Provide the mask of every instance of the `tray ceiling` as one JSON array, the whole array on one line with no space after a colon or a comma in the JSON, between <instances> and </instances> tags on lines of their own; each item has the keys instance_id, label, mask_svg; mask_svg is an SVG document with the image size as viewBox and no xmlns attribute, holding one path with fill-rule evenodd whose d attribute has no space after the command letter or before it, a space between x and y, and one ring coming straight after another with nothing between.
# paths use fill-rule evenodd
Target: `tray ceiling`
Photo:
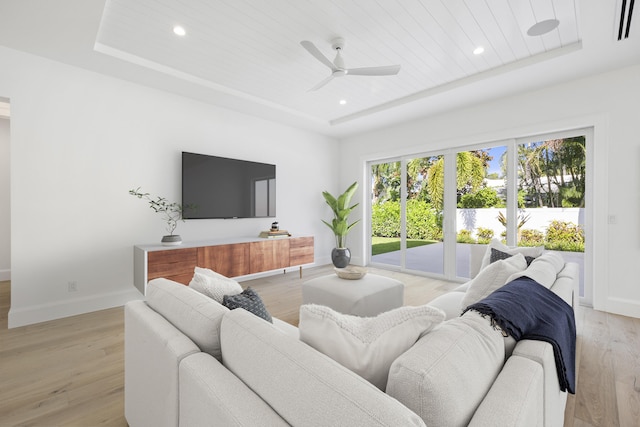
<instances>
[{"instance_id":1,"label":"tray ceiling","mask_svg":"<svg viewBox=\"0 0 640 427\"><path fill-rule=\"evenodd\" d=\"M349 134L404 120L547 85L640 61L637 36L631 28L630 37L617 42L621 2L592 0L341 0L179 0L62 0L55 2L22 1L0 3L0 44L163 89L266 118L338 136ZM313 92L308 90L331 74L329 69L299 45L304 39L312 42L332 61L335 55L330 42L338 36L346 40L342 55L348 68L401 64L401 70L396 76L344 76ZM534 23L557 18L560 26L543 36L527 36L527 31ZM187 33L178 37L172 30L179 24ZM481 55L473 54L477 47L485 49Z\"/></svg>"},{"instance_id":2,"label":"tray ceiling","mask_svg":"<svg viewBox=\"0 0 640 427\"><path fill-rule=\"evenodd\" d=\"M107 0L96 42L96 50L142 65L221 90L246 96L329 122L334 121L465 78L555 50L578 45L580 41L575 0L515 1L412 0L356 1L242 0L224 1L194 0L179 2L168 0ZM342 54L348 67L360 67L401 64L399 75L382 77L352 76L335 80L316 92L307 91L330 74L330 70L301 48L300 41L311 40L331 61L335 56L330 40L341 36L347 42ZM534 23L548 19L558 19L562 24L547 35L531 37L525 33ZM182 37L174 34L173 27L181 25L187 33ZM485 49L479 56L473 53L479 45Z\"/></svg>"}]
</instances>

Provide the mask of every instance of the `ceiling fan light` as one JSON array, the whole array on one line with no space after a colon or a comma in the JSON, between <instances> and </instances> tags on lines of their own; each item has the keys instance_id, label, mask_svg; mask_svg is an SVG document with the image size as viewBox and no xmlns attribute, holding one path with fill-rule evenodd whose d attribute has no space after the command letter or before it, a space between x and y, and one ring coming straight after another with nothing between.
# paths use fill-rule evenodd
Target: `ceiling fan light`
<instances>
[{"instance_id":1,"label":"ceiling fan light","mask_svg":"<svg viewBox=\"0 0 640 427\"><path fill-rule=\"evenodd\" d=\"M555 19L547 19L549 20L544 20L536 23L529 28L527 32L527 35L532 37L536 36L540 36L548 33L555 29L559 26L559 20Z\"/></svg>"},{"instance_id":2,"label":"ceiling fan light","mask_svg":"<svg viewBox=\"0 0 640 427\"><path fill-rule=\"evenodd\" d=\"M183 26L176 25L173 29L174 34L178 35L179 36L184 36L186 35L186 31Z\"/></svg>"}]
</instances>

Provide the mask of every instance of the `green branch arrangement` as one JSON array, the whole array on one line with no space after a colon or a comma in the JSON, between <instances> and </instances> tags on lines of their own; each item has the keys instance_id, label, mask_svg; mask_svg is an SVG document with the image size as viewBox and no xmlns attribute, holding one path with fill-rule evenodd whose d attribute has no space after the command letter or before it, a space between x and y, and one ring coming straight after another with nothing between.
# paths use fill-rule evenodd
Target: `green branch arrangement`
<instances>
[{"instance_id":1,"label":"green branch arrangement","mask_svg":"<svg viewBox=\"0 0 640 427\"><path fill-rule=\"evenodd\" d=\"M189 205L183 206L176 202L170 202L161 196L153 197L148 193L142 193L139 187L136 189L129 190L129 194L141 199L146 200L149 204L150 208L154 210L155 212L163 214L163 219L167 224L166 229L169 233L172 236L177 226L178 221L184 221L183 216L183 212L189 209L195 209L195 205Z\"/></svg>"}]
</instances>

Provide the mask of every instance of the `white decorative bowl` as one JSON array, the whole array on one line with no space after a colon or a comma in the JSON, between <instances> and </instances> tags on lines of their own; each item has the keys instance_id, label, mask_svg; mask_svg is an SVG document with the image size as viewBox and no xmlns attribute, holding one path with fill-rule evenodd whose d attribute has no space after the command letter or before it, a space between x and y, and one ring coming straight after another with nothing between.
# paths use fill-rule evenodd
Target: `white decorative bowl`
<instances>
[{"instance_id":1,"label":"white decorative bowl","mask_svg":"<svg viewBox=\"0 0 640 427\"><path fill-rule=\"evenodd\" d=\"M367 274L367 269L364 267L350 265L344 268L334 268L337 275L342 279L355 280L360 279Z\"/></svg>"}]
</instances>

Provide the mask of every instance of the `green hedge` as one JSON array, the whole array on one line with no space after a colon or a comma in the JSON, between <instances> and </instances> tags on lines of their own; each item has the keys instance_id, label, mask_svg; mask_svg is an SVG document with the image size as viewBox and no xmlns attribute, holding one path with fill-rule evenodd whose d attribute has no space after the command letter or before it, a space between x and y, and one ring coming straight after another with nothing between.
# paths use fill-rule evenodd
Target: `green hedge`
<instances>
[{"instance_id":1,"label":"green hedge","mask_svg":"<svg viewBox=\"0 0 640 427\"><path fill-rule=\"evenodd\" d=\"M412 200L407 201L407 238L412 239L441 240L442 233L437 214L426 201ZM399 201L389 201L372 206L372 235L378 237L400 237L400 205Z\"/></svg>"},{"instance_id":2,"label":"green hedge","mask_svg":"<svg viewBox=\"0 0 640 427\"><path fill-rule=\"evenodd\" d=\"M566 222L553 220L547 229L545 248L551 250L565 251L584 252L584 246L585 242L584 231L582 227L571 222Z\"/></svg>"},{"instance_id":3,"label":"green hedge","mask_svg":"<svg viewBox=\"0 0 640 427\"><path fill-rule=\"evenodd\" d=\"M566 222L555 220L550 223L545 233L536 230L528 229L521 230L518 246L540 246L544 245L547 250L567 251L576 252L584 252L584 232L582 227L571 222Z\"/></svg>"},{"instance_id":4,"label":"green hedge","mask_svg":"<svg viewBox=\"0 0 640 427\"><path fill-rule=\"evenodd\" d=\"M471 236L471 231L470 231L466 229L462 229L457 233L457 237L456 239L457 243L468 243L475 244L476 240Z\"/></svg>"},{"instance_id":5,"label":"green hedge","mask_svg":"<svg viewBox=\"0 0 640 427\"><path fill-rule=\"evenodd\" d=\"M526 229L520 230L519 246L539 246L543 245L549 250L584 252L584 232L581 227L570 222L552 221L545 233L535 230ZM412 199L407 202L407 239L442 240L442 231L440 218L430 204L426 202ZM400 238L400 201L388 201L372 206L372 235L376 237L385 237ZM479 227L476 231L478 238L478 243L487 243L494 237L492 230ZM459 243L476 243L470 232L464 230L456 236Z\"/></svg>"},{"instance_id":6,"label":"green hedge","mask_svg":"<svg viewBox=\"0 0 640 427\"><path fill-rule=\"evenodd\" d=\"M494 236L494 231L491 229L479 227L477 227L476 232L477 236L477 240L479 244L486 244L490 243L490 242Z\"/></svg>"}]
</instances>

